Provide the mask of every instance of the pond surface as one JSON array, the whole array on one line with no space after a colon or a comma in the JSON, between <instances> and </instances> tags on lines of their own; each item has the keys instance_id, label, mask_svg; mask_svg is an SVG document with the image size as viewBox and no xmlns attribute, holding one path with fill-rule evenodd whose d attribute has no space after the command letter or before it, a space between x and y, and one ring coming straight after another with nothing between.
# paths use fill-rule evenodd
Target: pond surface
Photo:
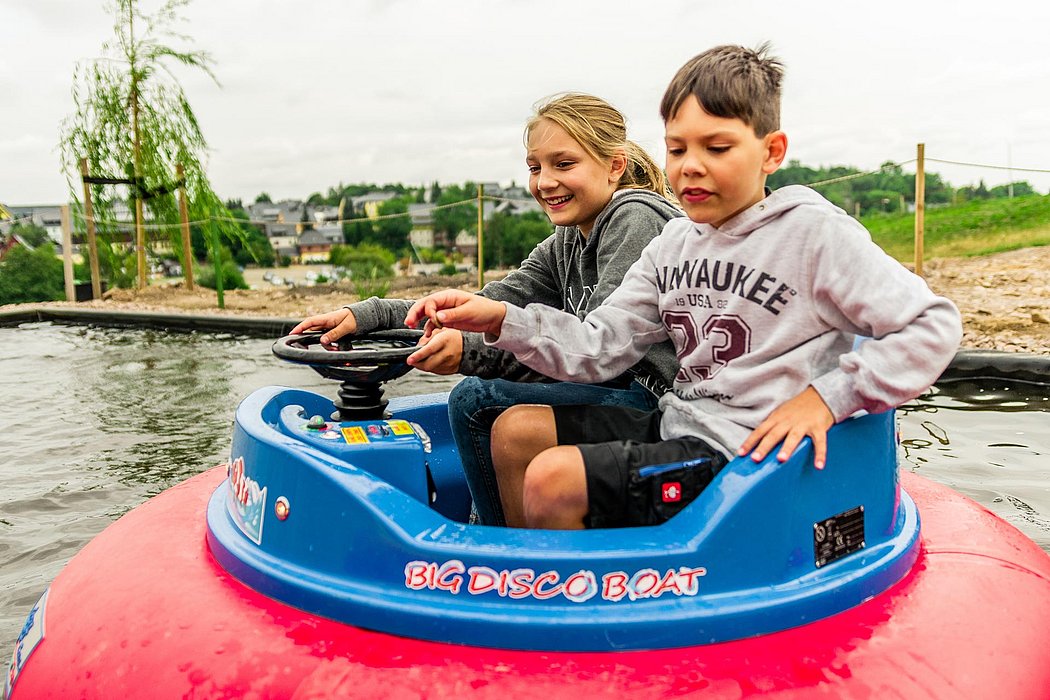
<instances>
[{"instance_id":1,"label":"pond surface","mask_svg":"<svg viewBox=\"0 0 1050 700\"><path fill-rule=\"evenodd\" d=\"M5 663L26 614L47 585L78 550L120 515L174 484L227 459L234 411L240 399L264 385L297 386L335 397L336 384L320 378L313 370L281 362L270 354L271 340L228 335L179 333L27 323L17 327L0 327L0 600L0 664ZM1005 387L968 382L943 385L899 411L905 467L958 490L1008 520L1050 553L1050 388L1027 385ZM449 390L458 378L413 373L387 387L387 397Z\"/></svg>"}]
</instances>

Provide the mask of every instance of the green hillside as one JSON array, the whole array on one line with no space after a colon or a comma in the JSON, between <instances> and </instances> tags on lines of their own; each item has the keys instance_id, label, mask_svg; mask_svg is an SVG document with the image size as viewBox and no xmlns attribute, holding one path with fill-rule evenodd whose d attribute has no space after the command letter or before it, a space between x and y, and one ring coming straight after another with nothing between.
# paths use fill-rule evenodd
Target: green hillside
<instances>
[{"instance_id":1,"label":"green hillside","mask_svg":"<svg viewBox=\"0 0 1050 700\"><path fill-rule=\"evenodd\" d=\"M926 208L924 244L925 258L974 256L1033 246L1050 245L1050 196L1034 194L1010 199L974 200L961 205ZM875 242L901 262L912 261L914 257L914 213L894 213L864 216L860 220L870 231Z\"/></svg>"}]
</instances>

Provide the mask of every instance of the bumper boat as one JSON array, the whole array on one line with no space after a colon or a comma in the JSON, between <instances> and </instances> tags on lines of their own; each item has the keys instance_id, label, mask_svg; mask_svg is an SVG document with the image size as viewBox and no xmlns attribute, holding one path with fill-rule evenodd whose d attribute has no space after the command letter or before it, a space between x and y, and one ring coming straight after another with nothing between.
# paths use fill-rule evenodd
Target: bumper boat
<instances>
[{"instance_id":1,"label":"bumper boat","mask_svg":"<svg viewBox=\"0 0 1050 700\"><path fill-rule=\"evenodd\" d=\"M1046 698L1050 693L1050 558L1025 536L974 502L898 467L893 412L851 418L829 432L829 464L817 472L808 441L784 464L734 459L699 498L661 526L575 532L518 530L467 524L470 500L447 421L446 394L384 401L381 385L405 373L416 335L393 330L335 352L321 349L315 336L289 336L274 343L275 355L311 366L341 383L336 401L294 388L266 387L246 397L236 412L230 461L168 490L120 518L78 553L42 594L19 635L4 684L9 700L46 697L499 698L533 696L552 698L774 697L783 698Z\"/></svg>"}]
</instances>

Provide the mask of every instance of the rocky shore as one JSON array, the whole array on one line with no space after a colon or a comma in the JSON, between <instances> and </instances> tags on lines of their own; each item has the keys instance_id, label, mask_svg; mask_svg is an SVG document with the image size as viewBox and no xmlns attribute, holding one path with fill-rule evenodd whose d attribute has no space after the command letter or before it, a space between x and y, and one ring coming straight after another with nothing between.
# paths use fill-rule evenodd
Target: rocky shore
<instances>
[{"instance_id":1,"label":"rocky shore","mask_svg":"<svg viewBox=\"0 0 1050 700\"><path fill-rule=\"evenodd\" d=\"M950 258L929 260L925 263L924 276L932 289L954 301L961 310L964 323L963 347L1050 355L1050 245L973 258ZM79 308L250 315L296 319L334 309L358 299L351 284L307 287L275 287L225 292L225 310L218 309L215 291L198 287L191 292L178 285L155 285L140 291L119 289L108 292L104 299L78 304ZM476 289L476 275L460 275L452 277L405 277L392 280L387 297L414 298L433 290L449 286L469 290ZM52 302L52 306L74 306L68 302ZM498 278L498 272L486 276L487 281ZM0 311L13 310L14 306L0 306Z\"/></svg>"}]
</instances>

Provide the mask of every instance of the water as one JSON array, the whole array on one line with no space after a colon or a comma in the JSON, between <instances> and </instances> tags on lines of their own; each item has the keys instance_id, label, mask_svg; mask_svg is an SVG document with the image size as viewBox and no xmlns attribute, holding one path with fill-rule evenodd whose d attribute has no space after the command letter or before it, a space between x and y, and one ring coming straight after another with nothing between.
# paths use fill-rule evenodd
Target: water
<instances>
[{"instance_id":1,"label":"water","mask_svg":"<svg viewBox=\"0 0 1050 700\"><path fill-rule=\"evenodd\" d=\"M264 385L298 386L335 397L336 384L320 378L312 370L278 361L270 352L271 340L226 335L173 333L32 323L0 328L0 494L0 662L5 660L26 614L44 588L79 549L113 520L155 494L226 459L234 410L240 399ZM989 507L1050 552L1050 483L1045 466L1050 449L1050 390L955 384L941 387L899 411L906 467L947 485ZM448 390L458 378L412 373L387 387L388 397Z\"/></svg>"}]
</instances>

